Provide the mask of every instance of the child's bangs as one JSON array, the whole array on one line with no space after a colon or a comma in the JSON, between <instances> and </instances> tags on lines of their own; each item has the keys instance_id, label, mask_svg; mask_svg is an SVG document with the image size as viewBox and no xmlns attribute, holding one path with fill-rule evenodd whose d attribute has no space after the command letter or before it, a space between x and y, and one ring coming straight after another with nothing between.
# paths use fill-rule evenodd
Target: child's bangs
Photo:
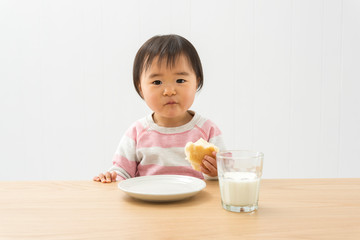
<instances>
[{"instance_id":1,"label":"child's bangs","mask_svg":"<svg viewBox=\"0 0 360 240\"><path fill-rule=\"evenodd\" d=\"M166 67L171 68L172 68L175 66L176 62L180 56L181 54L181 52L176 52L178 53L166 53L154 54L150 54L145 58L144 67L145 71L147 71L151 66L151 65L156 57L158 57L157 60L156 64L159 66L164 62L162 61L166 61Z\"/></svg>"},{"instance_id":2,"label":"child's bangs","mask_svg":"<svg viewBox=\"0 0 360 240\"><path fill-rule=\"evenodd\" d=\"M158 58L157 59L157 63L159 67L163 62L164 61L166 61L166 67L171 69L172 68L175 66L176 62L181 55L183 53L179 51L180 52L168 52L152 53L148 54L148 55L145 59L143 68L146 71L150 68L153 63L154 59Z\"/></svg>"}]
</instances>

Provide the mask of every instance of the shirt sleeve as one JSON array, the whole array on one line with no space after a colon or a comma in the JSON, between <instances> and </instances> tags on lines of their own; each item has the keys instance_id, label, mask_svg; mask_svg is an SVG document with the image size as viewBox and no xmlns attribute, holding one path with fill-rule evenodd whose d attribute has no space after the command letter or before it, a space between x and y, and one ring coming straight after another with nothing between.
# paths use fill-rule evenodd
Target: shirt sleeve
<instances>
[{"instance_id":1,"label":"shirt sleeve","mask_svg":"<svg viewBox=\"0 0 360 240\"><path fill-rule=\"evenodd\" d=\"M122 138L118 146L113 158L113 166L107 171L114 171L116 172L118 176L117 180L122 180L135 177L136 175L138 162L136 154L136 140L132 138L130 134L127 133L132 132L130 131L135 132L133 130L129 129L125 135Z\"/></svg>"},{"instance_id":2,"label":"shirt sleeve","mask_svg":"<svg viewBox=\"0 0 360 240\"><path fill-rule=\"evenodd\" d=\"M211 125L210 126L208 130L208 138L207 140L208 142L213 144L219 148L219 152L220 151L226 150L225 144L223 138L221 130L216 126L213 122L209 121Z\"/></svg>"},{"instance_id":3,"label":"shirt sleeve","mask_svg":"<svg viewBox=\"0 0 360 240\"><path fill-rule=\"evenodd\" d=\"M208 131L208 142L213 144L219 148L219 151L222 151L226 149L225 144L223 139L221 130L212 122L208 120L210 123L210 127ZM217 175L216 177L211 177L205 174L203 174L205 179L208 180L216 180L218 179Z\"/></svg>"}]
</instances>

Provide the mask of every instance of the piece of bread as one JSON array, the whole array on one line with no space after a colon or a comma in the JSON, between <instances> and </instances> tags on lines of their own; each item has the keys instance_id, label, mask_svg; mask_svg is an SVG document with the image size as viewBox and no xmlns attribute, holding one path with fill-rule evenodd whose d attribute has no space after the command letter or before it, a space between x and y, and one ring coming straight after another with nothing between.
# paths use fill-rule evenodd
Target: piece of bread
<instances>
[{"instance_id":1,"label":"piece of bread","mask_svg":"<svg viewBox=\"0 0 360 240\"><path fill-rule=\"evenodd\" d=\"M212 144L201 138L199 140L194 143L193 142L189 142L186 144L185 149L186 158L191 164L191 165L195 170L200 171L200 166L205 155L213 156L212 152L217 152L220 150L216 146Z\"/></svg>"}]
</instances>

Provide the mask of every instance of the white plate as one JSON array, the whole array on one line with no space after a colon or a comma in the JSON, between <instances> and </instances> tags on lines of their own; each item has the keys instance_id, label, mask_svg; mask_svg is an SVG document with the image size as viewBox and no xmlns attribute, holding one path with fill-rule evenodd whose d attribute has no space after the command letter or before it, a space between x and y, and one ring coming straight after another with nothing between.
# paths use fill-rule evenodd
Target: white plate
<instances>
[{"instance_id":1,"label":"white plate","mask_svg":"<svg viewBox=\"0 0 360 240\"><path fill-rule=\"evenodd\" d=\"M184 199L192 196L204 189L206 185L205 181L194 177L178 175L153 175L151 176L145 176L132 178L125 180L121 181L118 185L118 187L132 197L143 200L148 201L160 202L173 201Z\"/></svg>"}]
</instances>

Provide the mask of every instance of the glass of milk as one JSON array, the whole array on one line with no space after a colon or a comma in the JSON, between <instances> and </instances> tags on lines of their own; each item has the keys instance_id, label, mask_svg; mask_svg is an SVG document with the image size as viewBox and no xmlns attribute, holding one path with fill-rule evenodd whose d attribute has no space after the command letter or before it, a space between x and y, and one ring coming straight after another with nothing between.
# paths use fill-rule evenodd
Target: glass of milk
<instances>
[{"instance_id":1,"label":"glass of milk","mask_svg":"<svg viewBox=\"0 0 360 240\"><path fill-rule=\"evenodd\" d=\"M251 212L258 209L258 205L260 181L262 175L263 161L264 154L260 152L244 150L230 150L217 153L217 164L219 183L220 188L222 205L224 209L234 212Z\"/></svg>"}]
</instances>

